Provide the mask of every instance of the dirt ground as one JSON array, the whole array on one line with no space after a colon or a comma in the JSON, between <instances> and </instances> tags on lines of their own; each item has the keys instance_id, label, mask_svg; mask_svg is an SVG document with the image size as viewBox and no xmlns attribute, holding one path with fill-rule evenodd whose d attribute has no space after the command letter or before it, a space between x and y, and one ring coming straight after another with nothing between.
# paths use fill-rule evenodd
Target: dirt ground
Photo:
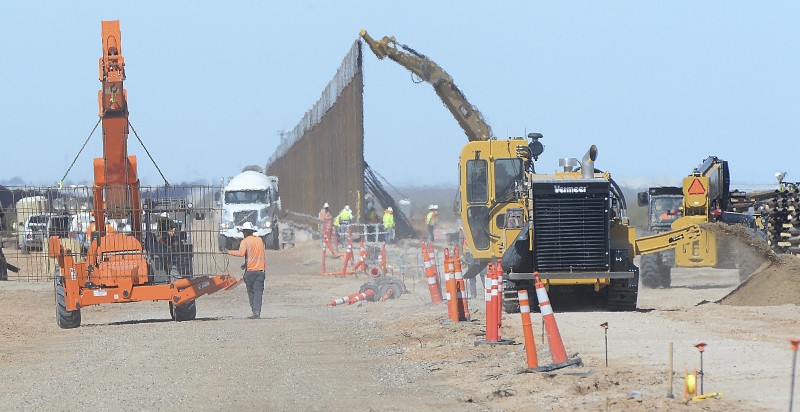
<instances>
[{"instance_id":1,"label":"dirt ground","mask_svg":"<svg viewBox=\"0 0 800 412\"><path fill-rule=\"evenodd\" d=\"M485 305L482 299L469 300L473 322L454 324L447 322L445 305L431 306L426 284L411 274L404 276L409 292L397 300L335 307L324 306L332 299L356 292L366 277L320 277L320 248L313 240L282 251L267 251L268 273L264 318L251 321L244 287L198 299L198 321L172 323L164 301L84 308L81 328L61 331L55 324L51 282L0 282L0 367L3 379L0 401L3 410L220 410L596 410L715 410L748 411L787 409L792 359L787 337L800 337L798 303L767 306L735 306L715 303L739 286L737 270L674 269L672 289L640 289L638 312L624 313L593 311L562 313L556 300L552 302L567 352L578 352L585 365L550 374L524 373L525 360L523 344L493 347L473 345L482 335ZM704 392L723 392L723 397L689 405L683 403L684 370L699 367L699 355L693 345L701 341L708 344L704 357ZM503 317L503 337L522 343L520 316L507 314ZM541 335L541 317L533 314L540 363L549 362L549 353ZM668 399L668 342L674 342L674 399ZM608 368L605 363L603 322L608 322ZM238 275L240 261L232 258L226 267ZM399 249L389 251L390 264Z\"/></svg>"}]
</instances>

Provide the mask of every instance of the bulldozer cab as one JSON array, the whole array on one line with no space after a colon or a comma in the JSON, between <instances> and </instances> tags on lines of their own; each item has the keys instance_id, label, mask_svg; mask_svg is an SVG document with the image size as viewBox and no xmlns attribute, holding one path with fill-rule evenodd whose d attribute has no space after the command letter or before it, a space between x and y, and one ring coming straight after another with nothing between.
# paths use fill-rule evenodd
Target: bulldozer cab
<instances>
[{"instance_id":1,"label":"bulldozer cab","mask_svg":"<svg viewBox=\"0 0 800 412\"><path fill-rule=\"evenodd\" d=\"M516 155L516 147L528 145L526 140L518 139L500 140L477 141L469 142L462 150L460 158L460 171L459 176L462 211L462 218L465 222L465 233L475 258L482 259L498 258L502 256L503 246L515 238L522 226L522 208L516 195L516 190L525 178L524 160ZM508 216L517 216L509 220Z\"/></svg>"}]
</instances>

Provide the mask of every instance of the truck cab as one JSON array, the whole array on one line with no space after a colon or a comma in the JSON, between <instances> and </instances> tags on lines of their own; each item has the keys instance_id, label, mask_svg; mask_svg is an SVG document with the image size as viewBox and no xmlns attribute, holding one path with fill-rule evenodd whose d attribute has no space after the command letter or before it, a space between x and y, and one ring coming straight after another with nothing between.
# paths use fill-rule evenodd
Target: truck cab
<instances>
[{"instance_id":1,"label":"truck cab","mask_svg":"<svg viewBox=\"0 0 800 412\"><path fill-rule=\"evenodd\" d=\"M220 251L238 249L240 243L243 238L240 228L246 222L253 224L257 229L254 235L263 238L266 249L280 249L279 239L278 214L281 210L280 198L278 191L278 178L254 171L247 170L232 178L220 193L220 201L221 213L219 226L218 245Z\"/></svg>"}]
</instances>

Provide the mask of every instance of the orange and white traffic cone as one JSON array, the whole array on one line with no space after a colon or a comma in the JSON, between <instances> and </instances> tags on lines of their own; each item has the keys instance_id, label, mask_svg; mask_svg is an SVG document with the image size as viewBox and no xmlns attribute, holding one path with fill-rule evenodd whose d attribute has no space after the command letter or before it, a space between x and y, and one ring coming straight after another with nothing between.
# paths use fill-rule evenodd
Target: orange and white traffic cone
<instances>
[{"instance_id":1,"label":"orange and white traffic cone","mask_svg":"<svg viewBox=\"0 0 800 412\"><path fill-rule=\"evenodd\" d=\"M466 292L465 283L463 276L461 261L460 260L459 249L456 247L454 251L453 261L454 265L454 275L456 283L456 295L458 303L457 308L458 316L460 321L469 321L470 319L469 311Z\"/></svg>"},{"instance_id":2,"label":"orange and white traffic cone","mask_svg":"<svg viewBox=\"0 0 800 412\"><path fill-rule=\"evenodd\" d=\"M362 236L360 243L360 252L359 250L360 259L358 263L354 266L353 271L356 272L360 271L367 272L365 258L366 260L366 251L364 237Z\"/></svg>"},{"instance_id":3,"label":"orange and white traffic cone","mask_svg":"<svg viewBox=\"0 0 800 412\"><path fill-rule=\"evenodd\" d=\"M501 259L498 259L495 266L497 283L497 299L495 309L497 312L497 316L498 330L502 333L502 318L504 307L503 308L504 294L503 275L504 273Z\"/></svg>"},{"instance_id":4,"label":"orange and white traffic cone","mask_svg":"<svg viewBox=\"0 0 800 412\"><path fill-rule=\"evenodd\" d=\"M375 295L375 291L372 289L367 289L362 292L356 293L354 298L350 300L350 304L354 304L359 302L362 301L374 301Z\"/></svg>"},{"instance_id":5,"label":"orange and white traffic cone","mask_svg":"<svg viewBox=\"0 0 800 412\"><path fill-rule=\"evenodd\" d=\"M456 281L454 275L454 264L448 248L444 248L444 266L445 284L447 304L447 311L449 320L453 322L459 322L457 292Z\"/></svg>"},{"instance_id":6,"label":"orange and white traffic cone","mask_svg":"<svg viewBox=\"0 0 800 412\"><path fill-rule=\"evenodd\" d=\"M534 336L533 332L530 312L531 312L528 294L527 290L523 289L518 291L520 310L524 340L527 364L528 369L538 368L538 359Z\"/></svg>"},{"instance_id":7,"label":"orange and white traffic cone","mask_svg":"<svg viewBox=\"0 0 800 412\"><path fill-rule=\"evenodd\" d=\"M498 291L498 286L497 271L494 263L489 263L487 273L486 282L487 286L486 301L486 326L485 339L476 341L475 345L483 344L496 345L506 345L513 344L514 340L505 340L501 338L499 319L499 313L497 309L498 304L502 306L499 300Z\"/></svg>"},{"instance_id":8,"label":"orange and white traffic cone","mask_svg":"<svg viewBox=\"0 0 800 412\"><path fill-rule=\"evenodd\" d=\"M345 296L338 299L336 299L332 301L327 305L329 306L333 306L342 305L346 303L349 303L350 299L350 297L349 296Z\"/></svg>"},{"instance_id":9,"label":"orange and white traffic cone","mask_svg":"<svg viewBox=\"0 0 800 412\"><path fill-rule=\"evenodd\" d=\"M327 250L325 245L323 243L322 252L321 268L321 272L323 275L327 272L326 267L326 258Z\"/></svg>"},{"instance_id":10,"label":"orange and white traffic cone","mask_svg":"<svg viewBox=\"0 0 800 412\"><path fill-rule=\"evenodd\" d=\"M562 339L557 325L552 307L550 303L548 295L543 283L540 280L538 272L534 272L536 292L545 329L548 336L548 344L552 359L552 364L543 366L536 368L537 371L549 371L562 368L569 366L582 364L581 358L577 357L569 358L564 347Z\"/></svg>"},{"instance_id":11,"label":"orange and white traffic cone","mask_svg":"<svg viewBox=\"0 0 800 412\"><path fill-rule=\"evenodd\" d=\"M426 246L424 242L421 243L425 274L431 297L432 304L438 304L442 302L442 298L438 283L438 275L436 270L432 266L431 260Z\"/></svg>"},{"instance_id":12,"label":"orange and white traffic cone","mask_svg":"<svg viewBox=\"0 0 800 412\"><path fill-rule=\"evenodd\" d=\"M388 273L387 267L388 263L386 249L386 243L383 243L382 246L381 252L379 256L379 261L378 263L380 267L383 271L384 273Z\"/></svg>"}]
</instances>

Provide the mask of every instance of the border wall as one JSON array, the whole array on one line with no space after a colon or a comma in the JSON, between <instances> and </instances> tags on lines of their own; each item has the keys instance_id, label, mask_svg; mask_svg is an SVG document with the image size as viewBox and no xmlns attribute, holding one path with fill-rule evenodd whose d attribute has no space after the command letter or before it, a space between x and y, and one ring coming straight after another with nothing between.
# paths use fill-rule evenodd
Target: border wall
<instances>
[{"instance_id":1,"label":"border wall","mask_svg":"<svg viewBox=\"0 0 800 412\"><path fill-rule=\"evenodd\" d=\"M268 161L265 170L268 175L275 175L279 177L282 207L286 210L316 216L322 205L326 202L330 204L333 215L346 205L350 205L355 217L363 216L363 207L359 201L364 195L364 143L362 54L360 41L356 41L319 99L294 129L283 135L283 141Z\"/></svg>"}]
</instances>

